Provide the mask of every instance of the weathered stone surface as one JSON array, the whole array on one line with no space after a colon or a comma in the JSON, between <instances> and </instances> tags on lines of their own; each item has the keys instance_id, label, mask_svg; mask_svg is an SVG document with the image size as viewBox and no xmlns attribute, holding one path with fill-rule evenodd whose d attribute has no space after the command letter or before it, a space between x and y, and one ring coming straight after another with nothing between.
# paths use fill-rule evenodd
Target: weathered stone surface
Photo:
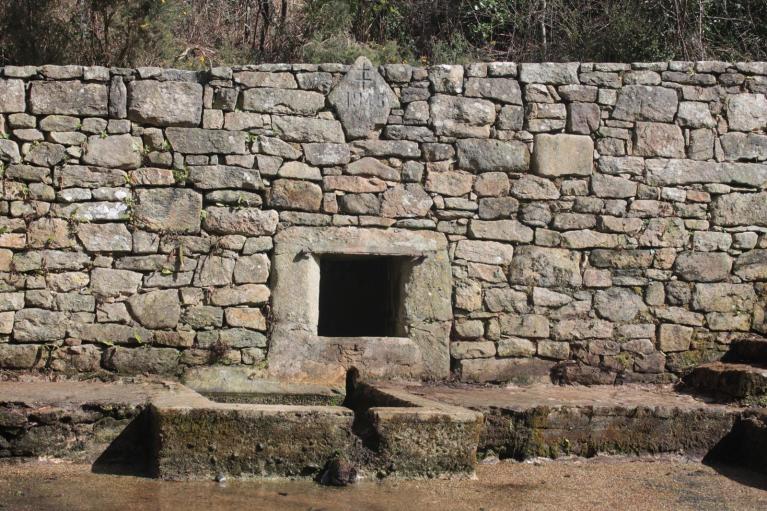
<instances>
[{"instance_id":1,"label":"weathered stone surface","mask_svg":"<svg viewBox=\"0 0 767 511\"><path fill-rule=\"evenodd\" d=\"M428 71L428 77L435 92L442 93L459 94L463 91L464 69L462 65L449 65L443 64L441 65L431 66Z\"/></svg>"},{"instance_id":2,"label":"weathered stone surface","mask_svg":"<svg viewBox=\"0 0 767 511\"><path fill-rule=\"evenodd\" d=\"M523 63L519 65L519 77L521 82L526 83L538 83L560 85L575 84L579 83L578 75L579 63Z\"/></svg>"},{"instance_id":3,"label":"weathered stone surface","mask_svg":"<svg viewBox=\"0 0 767 511\"><path fill-rule=\"evenodd\" d=\"M400 173L398 170L388 166L376 159L371 157L364 157L346 166L346 173L353 175L359 175L377 177L384 180L395 181L400 181Z\"/></svg>"},{"instance_id":4,"label":"weathered stone surface","mask_svg":"<svg viewBox=\"0 0 767 511\"><path fill-rule=\"evenodd\" d=\"M597 174L591 177L591 185L593 193L598 197L607 198L630 198L636 196L638 183L622 177L601 174Z\"/></svg>"},{"instance_id":5,"label":"weathered stone surface","mask_svg":"<svg viewBox=\"0 0 767 511\"><path fill-rule=\"evenodd\" d=\"M213 153L230 154L247 154L246 144L248 137L247 132L220 130L213 130L197 128L187 128L171 127L166 130L166 135L173 149L179 152L189 154L209 154Z\"/></svg>"},{"instance_id":6,"label":"weathered stone surface","mask_svg":"<svg viewBox=\"0 0 767 511\"><path fill-rule=\"evenodd\" d=\"M144 373L153 374L174 374L178 368L180 352L173 348L161 348L145 347L136 349L117 347L110 349L104 356L104 366L120 374L131 375Z\"/></svg>"},{"instance_id":7,"label":"weathered stone surface","mask_svg":"<svg viewBox=\"0 0 767 511\"><path fill-rule=\"evenodd\" d=\"M30 88L30 98L29 103L30 111L34 114L56 114L86 116L106 116L108 112L108 93L106 85L97 83L84 83L77 81L35 81Z\"/></svg>"},{"instance_id":8,"label":"weathered stone surface","mask_svg":"<svg viewBox=\"0 0 767 511\"><path fill-rule=\"evenodd\" d=\"M693 128L712 128L716 126L716 122L711 114L711 111L706 103L686 101L679 104L677 119L681 126Z\"/></svg>"},{"instance_id":9,"label":"weathered stone surface","mask_svg":"<svg viewBox=\"0 0 767 511\"><path fill-rule=\"evenodd\" d=\"M260 309L254 308L230 308L226 310L226 321L229 326L247 328L255 330L266 331L266 320Z\"/></svg>"},{"instance_id":10,"label":"weathered stone surface","mask_svg":"<svg viewBox=\"0 0 767 511\"><path fill-rule=\"evenodd\" d=\"M644 121L673 122L678 108L678 98L675 90L662 87L639 85L626 85L620 92L611 116L616 119L630 121Z\"/></svg>"},{"instance_id":11,"label":"weathered stone surface","mask_svg":"<svg viewBox=\"0 0 767 511\"><path fill-rule=\"evenodd\" d=\"M674 268L675 273L683 280L697 282L715 282L724 280L728 278L732 265L732 260L727 254L719 252L682 252L677 257L675 261Z\"/></svg>"},{"instance_id":12,"label":"weathered stone surface","mask_svg":"<svg viewBox=\"0 0 767 511\"><path fill-rule=\"evenodd\" d=\"M62 219L47 218L43 218L29 223L27 231L27 243L30 248L66 248L75 245L74 240L70 235L68 222Z\"/></svg>"},{"instance_id":13,"label":"weathered stone surface","mask_svg":"<svg viewBox=\"0 0 767 511\"><path fill-rule=\"evenodd\" d=\"M567 120L567 131L573 133L587 135L594 133L599 127L601 119L601 111L598 105L591 103L586 103L576 102L568 105Z\"/></svg>"},{"instance_id":14,"label":"weathered stone surface","mask_svg":"<svg viewBox=\"0 0 767 511\"><path fill-rule=\"evenodd\" d=\"M595 309L602 318L615 322L620 321L624 322L633 321L641 311L647 310L641 296L637 294L629 288L614 287L606 290L599 291L595 294L594 303Z\"/></svg>"},{"instance_id":15,"label":"weathered stone surface","mask_svg":"<svg viewBox=\"0 0 767 511\"><path fill-rule=\"evenodd\" d=\"M91 277L90 286L93 294L106 297L113 297L121 295L131 295L136 293L142 280L142 274L136 272L125 270L117 270L101 268L95 268L91 273Z\"/></svg>"},{"instance_id":16,"label":"weathered stone surface","mask_svg":"<svg viewBox=\"0 0 767 511\"><path fill-rule=\"evenodd\" d=\"M519 199L532 200L554 200L559 198L560 194L553 182L547 179L528 175L524 175L519 179L512 181L511 186L511 195Z\"/></svg>"},{"instance_id":17,"label":"weathered stone surface","mask_svg":"<svg viewBox=\"0 0 767 511\"><path fill-rule=\"evenodd\" d=\"M321 166L332 165L342 165L350 162L350 151L348 146L344 144L322 143L308 143L303 145L304 153L308 164Z\"/></svg>"},{"instance_id":18,"label":"weathered stone surface","mask_svg":"<svg viewBox=\"0 0 767 511\"><path fill-rule=\"evenodd\" d=\"M259 173L253 169L248 169L240 167L223 165L190 166L188 180L198 188L203 190L228 189L260 190L263 186Z\"/></svg>"},{"instance_id":19,"label":"weathered stone surface","mask_svg":"<svg viewBox=\"0 0 767 511\"><path fill-rule=\"evenodd\" d=\"M559 321L555 324L552 330L552 338L556 340L572 340L595 339L610 339L613 335L613 323L607 321L596 319L567 319Z\"/></svg>"},{"instance_id":20,"label":"weathered stone surface","mask_svg":"<svg viewBox=\"0 0 767 511\"><path fill-rule=\"evenodd\" d=\"M39 348L35 345L14 345L2 344L0 347L0 366L10 369L30 369L38 362L38 354Z\"/></svg>"},{"instance_id":21,"label":"weathered stone surface","mask_svg":"<svg viewBox=\"0 0 767 511\"><path fill-rule=\"evenodd\" d=\"M181 233L197 233L200 229L200 221L202 206L202 196L198 193L188 189L176 188L166 189L142 189L136 190L137 203L134 207L134 223L141 228L151 231L167 231Z\"/></svg>"},{"instance_id":22,"label":"weathered stone surface","mask_svg":"<svg viewBox=\"0 0 767 511\"><path fill-rule=\"evenodd\" d=\"M62 145L43 142L32 147L25 157L24 160L30 164L42 167L53 167L62 161L66 156L66 148Z\"/></svg>"},{"instance_id":23,"label":"weathered stone surface","mask_svg":"<svg viewBox=\"0 0 767 511\"><path fill-rule=\"evenodd\" d=\"M240 234L250 236L256 236L271 235L275 232L279 218L278 213L273 210L264 210L252 208L241 208L207 207L203 226L207 231L218 234Z\"/></svg>"},{"instance_id":24,"label":"weathered stone surface","mask_svg":"<svg viewBox=\"0 0 767 511\"><path fill-rule=\"evenodd\" d=\"M734 271L737 276L746 281L767 281L767 250L760 249L751 250L740 255L737 259L735 263Z\"/></svg>"},{"instance_id":25,"label":"weathered stone surface","mask_svg":"<svg viewBox=\"0 0 767 511\"><path fill-rule=\"evenodd\" d=\"M767 125L767 100L763 94L744 94L729 95L726 101L726 109L727 119L731 130L748 132L765 128Z\"/></svg>"},{"instance_id":26,"label":"weathered stone surface","mask_svg":"<svg viewBox=\"0 0 767 511\"><path fill-rule=\"evenodd\" d=\"M634 154L647 157L680 158L685 158L685 149L684 138L681 130L677 125L662 123L656 123L638 122L636 126L634 146Z\"/></svg>"},{"instance_id":27,"label":"weathered stone surface","mask_svg":"<svg viewBox=\"0 0 767 511\"><path fill-rule=\"evenodd\" d=\"M273 121L274 128L284 140L295 142L322 143L343 143L345 139L341 124L337 121L290 116L274 116Z\"/></svg>"},{"instance_id":28,"label":"weathered stone surface","mask_svg":"<svg viewBox=\"0 0 767 511\"><path fill-rule=\"evenodd\" d=\"M529 285L541 287L576 287L582 285L582 279L580 269L580 253L569 250L531 246L521 246L516 249L510 270L509 280L512 284Z\"/></svg>"},{"instance_id":29,"label":"weathered stone surface","mask_svg":"<svg viewBox=\"0 0 767 511\"><path fill-rule=\"evenodd\" d=\"M534 233L532 229L515 220L502 220L494 221L472 220L469 225L469 233L471 237L479 239L495 240L502 241L524 243L529 243L533 241Z\"/></svg>"},{"instance_id":30,"label":"weathered stone surface","mask_svg":"<svg viewBox=\"0 0 767 511\"><path fill-rule=\"evenodd\" d=\"M668 324L663 324L659 326L658 347L661 351L667 353L685 351L689 349L692 340L693 328L684 326Z\"/></svg>"},{"instance_id":31,"label":"weathered stone surface","mask_svg":"<svg viewBox=\"0 0 767 511\"><path fill-rule=\"evenodd\" d=\"M507 265L512 262L512 258L514 251L513 247L509 245L497 242L487 241L462 240L458 242L455 253L455 257L469 261L488 264L503 265Z\"/></svg>"},{"instance_id":32,"label":"weathered stone surface","mask_svg":"<svg viewBox=\"0 0 767 511\"><path fill-rule=\"evenodd\" d=\"M517 105L522 105L522 96L519 84L516 80L507 78L469 78L466 82L464 95L468 97L479 97Z\"/></svg>"},{"instance_id":33,"label":"weathered stone surface","mask_svg":"<svg viewBox=\"0 0 767 511\"><path fill-rule=\"evenodd\" d=\"M578 135L560 134L556 135L540 134L535 137L535 147L533 153L533 168L539 175L556 177L566 175L591 175L593 168L594 144L591 137Z\"/></svg>"},{"instance_id":34,"label":"weathered stone surface","mask_svg":"<svg viewBox=\"0 0 767 511\"><path fill-rule=\"evenodd\" d=\"M491 139L471 139L461 139L456 142L458 162L460 168L477 172L490 172L494 171L511 172L528 170L530 162L530 154L526 144L515 141L503 141Z\"/></svg>"},{"instance_id":35,"label":"weathered stone surface","mask_svg":"<svg viewBox=\"0 0 767 511\"><path fill-rule=\"evenodd\" d=\"M432 198L426 193L421 185L415 184L405 184L407 185L393 187L387 190L383 195L383 199L381 205L381 215L390 218L416 218L426 216L433 204Z\"/></svg>"},{"instance_id":36,"label":"weathered stone surface","mask_svg":"<svg viewBox=\"0 0 767 511\"><path fill-rule=\"evenodd\" d=\"M489 137L489 126L495 122L496 114L494 104L487 100L437 94L430 99L431 124L434 128L437 135L464 137Z\"/></svg>"},{"instance_id":37,"label":"weathered stone surface","mask_svg":"<svg viewBox=\"0 0 767 511\"><path fill-rule=\"evenodd\" d=\"M83 155L83 162L86 164L101 167L125 169L135 169L141 166L142 160L142 147L141 139L127 134L102 137L99 135L95 135L88 138L86 149Z\"/></svg>"},{"instance_id":38,"label":"weathered stone surface","mask_svg":"<svg viewBox=\"0 0 767 511\"><path fill-rule=\"evenodd\" d=\"M64 338L67 330L67 322L65 314L60 312L56 312L40 309L28 308L16 312L15 316L13 334L14 339L19 342L36 342L40 343L59 340Z\"/></svg>"},{"instance_id":39,"label":"weathered stone surface","mask_svg":"<svg viewBox=\"0 0 767 511\"><path fill-rule=\"evenodd\" d=\"M756 299L756 295L752 284L707 283L703 283L694 285L692 301L692 308L706 312L735 312L750 311Z\"/></svg>"},{"instance_id":40,"label":"weathered stone surface","mask_svg":"<svg viewBox=\"0 0 767 511\"><path fill-rule=\"evenodd\" d=\"M676 159L653 159L647 161L647 183L656 186L682 185L700 183L714 183L729 184L739 186L764 187L767 183L767 166L758 164L744 163L724 163L695 161Z\"/></svg>"},{"instance_id":41,"label":"weathered stone surface","mask_svg":"<svg viewBox=\"0 0 767 511\"><path fill-rule=\"evenodd\" d=\"M322 203L322 189L317 185L309 182L284 179L278 179L272 185L270 193L269 204L274 207L285 209L293 209L309 211L319 211Z\"/></svg>"},{"instance_id":42,"label":"weathered stone surface","mask_svg":"<svg viewBox=\"0 0 767 511\"><path fill-rule=\"evenodd\" d=\"M328 95L328 101L334 108L349 139L365 138L372 131L385 125L391 108L399 106L399 102L393 91L366 57L359 57L340 82Z\"/></svg>"},{"instance_id":43,"label":"weathered stone surface","mask_svg":"<svg viewBox=\"0 0 767 511\"><path fill-rule=\"evenodd\" d=\"M449 196L461 196L467 194L472 190L473 178L471 174L465 172L453 171L442 171L440 172L429 172L427 176L425 187L426 191L433 192Z\"/></svg>"},{"instance_id":44,"label":"weathered stone surface","mask_svg":"<svg viewBox=\"0 0 767 511\"><path fill-rule=\"evenodd\" d=\"M234 269L234 281L239 284L252 283L266 283L269 277L271 264L269 258L264 254L254 254L238 258Z\"/></svg>"},{"instance_id":45,"label":"weathered stone surface","mask_svg":"<svg viewBox=\"0 0 767 511\"><path fill-rule=\"evenodd\" d=\"M545 338L549 337L549 321L545 316L533 314L504 314L500 316L500 325L501 333L505 335L511 335L516 337L531 338Z\"/></svg>"},{"instance_id":46,"label":"weathered stone surface","mask_svg":"<svg viewBox=\"0 0 767 511\"><path fill-rule=\"evenodd\" d=\"M215 286L225 286L232 283L233 276L233 272L236 262L234 259L213 255L202 258L198 266L194 278L194 285L202 287Z\"/></svg>"},{"instance_id":47,"label":"weathered stone surface","mask_svg":"<svg viewBox=\"0 0 767 511\"><path fill-rule=\"evenodd\" d=\"M131 313L142 326L151 329L162 329L175 328L180 319L181 309L177 290L160 290L134 295L128 301L128 305Z\"/></svg>"},{"instance_id":48,"label":"weathered stone surface","mask_svg":"<svg viewBox=\"0 0 767 511\"><path fill-rule=\"evenodd\" d=\"M321 93L292 89L264 88L246 89L242 94L242 109L250 111L265 113L299 115L313 116L325 106L325 98Z\"/></svg>"},{"instance_id":49,"label":"weathered stone surface","mask_svg":"<svg viewBox=\"0 0 767 511\"><path fill-rule=\"evenodd\" d=\"M268 301L271 293L268 287L260 284L248 284L240 286L227 288L222 288L215 290L211 297L211 301L214 305L223 306L248 305L262 305Z\"/></svg>"},{"instance_id":50,"label":"weathered stone surface","mask_svg":"<svg viewBox=\"0 0 767 511\"><path fill-rule=\"evenodd\" d=\"M752 225L767 226L767 192L753 194L733 193L717 197L713 203L711 217L714 224L725 226Z\"/></svg>"},{"instance_id":51,"label":"weathered stone surface","mask_svg":"<svg viewBox=\"0 0 767 511\"><path fill-rule=\"evenodd\" d=\"M235 81L246 87L275 87L285 89L295 89L297 86L296 81L291 73L281 72L255 71L246 71L233 74Z\"/></svg>"},{"instance_id":52,"label":"weathered stone surface","mask_svg":"<svg viewBox=\"0 0 767 511\"><path fill-rule=\"evenodd\" d=\"M512 337L502 338L497 345L497 352L500 357L533 357L536 353L536 343L527 339Z\"/></svg>"},{"instance_id":53,"label":"weathered stone surface","mask_svg":"<svg viewBox=\"0 0 767 511\"><path fill-rule=\"evenodd\" d=\"M24 112L26 108L25 91L25 86L23 80L13 79L8 80L0 79L0 113L9 113Z\"/></svg>"},{"instance_id":54,"label":"weathered stone surface","mask_svg":"<svg viewBox=\"0 0 767 511\"><path fill-rule=\"evenodd\" d=\"M194 127L200 124L202 112L203 87L199 84L191 82L158 81L154 80L136 80L129 83L128 89L129 93L128 116L130 120L156 126L175 126Z\"/></svg>"}]
</instances>

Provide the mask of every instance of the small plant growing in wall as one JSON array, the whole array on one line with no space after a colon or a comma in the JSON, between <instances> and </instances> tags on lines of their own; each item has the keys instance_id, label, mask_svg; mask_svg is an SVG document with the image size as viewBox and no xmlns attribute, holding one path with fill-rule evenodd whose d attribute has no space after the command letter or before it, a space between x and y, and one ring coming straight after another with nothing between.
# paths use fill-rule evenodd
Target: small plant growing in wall
<instances>
[{"instance_id":1,"label":"small plant growing in wall","mask_svg":"<svg viewBox=\"0 0 767 511\"><path fill-rule=\"evenodd\" d=\"M183 186L187 183L189 176L189 169L185 166L179 169L174 167L173 172L174 181L179 185Z\"/></svg>"},{"instance_id":2,"label":"small plant growing in wall","mask_svg":"<svg viewBox=\"0 0 767 511\"><path fill-rule=\"evenodd\" d=\"M216 363L223 362L226 355L227 355L231 348L227 342L218 339L210 345L209 352L209 363Z\"/></svg>"}]
</instances>

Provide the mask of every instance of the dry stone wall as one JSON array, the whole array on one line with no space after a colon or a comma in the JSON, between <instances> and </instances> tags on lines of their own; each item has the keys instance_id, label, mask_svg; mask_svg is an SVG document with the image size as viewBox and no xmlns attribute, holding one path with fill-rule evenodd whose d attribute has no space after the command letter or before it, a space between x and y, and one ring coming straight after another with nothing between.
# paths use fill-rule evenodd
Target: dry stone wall
<instances>
[{"instance_id":1,"label":"dry stone wall","mask_svg":"<svg viewBox=\"0 0 767 511\"><path fill-rule=\"evenodd\" d=\"M212 364L263 366L268 364L270 317L270 259L274 234L290 226L350 226L438 231L448 238L453 276L453 327L450 349L454 371L466 381L497 381L545 373L564 360L581 367L579 374L600 381L667 381L700 361L720 357L734 338L766 334L767 259L767 63L678 62L623 64L529 64L497 63L419 68L403 65L372 66L362 58L354 65L265 65L215 69L200 73L159 68L119 69L74 66L0 67L0 158L3 170L0 221L0 368L54 371L181 374L184 368Z\"/></svg>"}]
</instances>

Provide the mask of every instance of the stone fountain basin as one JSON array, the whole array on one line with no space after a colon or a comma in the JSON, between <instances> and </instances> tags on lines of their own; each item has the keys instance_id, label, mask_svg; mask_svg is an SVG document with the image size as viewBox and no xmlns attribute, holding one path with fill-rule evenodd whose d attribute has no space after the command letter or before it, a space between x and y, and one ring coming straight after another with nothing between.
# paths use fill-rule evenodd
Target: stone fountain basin
<instances>
[{"instance_id":1,"label":"stone fountain basin","mask_svg":"<svg viewBox=\"0 0 767 511\"><path fill-rule=\"evenodd\" d=\"M174 480L212 479L217 478L316 477L330 460L342 459L352 464L363 477L425 477L472 476L476 463L476 454L483 422L482 413L435 402L383 384L356 383L346 396L340 389L316 385L294 384L228 377L227 381L187 381L196 392L163 395L153 400L150 407L152 448L150 456L151 472L155 477Z\"/></svg>"}]
</instances>

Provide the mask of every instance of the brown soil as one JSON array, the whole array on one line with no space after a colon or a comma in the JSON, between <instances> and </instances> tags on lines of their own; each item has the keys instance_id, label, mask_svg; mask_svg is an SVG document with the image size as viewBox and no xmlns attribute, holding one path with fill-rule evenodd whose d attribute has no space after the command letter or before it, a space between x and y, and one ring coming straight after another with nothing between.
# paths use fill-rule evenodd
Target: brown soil
<instances>
[{"instance_id":1,"label":"brown soil","mask_svg":"<svg viewBox=\"0 0 767 511\"><path fill-rule=\"evenodd\" d=\"M94 474L84 465L41 463L0 465L0 509L18 511L155 510L212 511L241 509L256 510L405 510L410 511L445 510L513 510L539 509L575 510L738 510L767 509L767 476L741 470L710 467L678 457L648 458L620 458L612 457L528 463L503 462L479 467L476 480L448 481L406 481L362 482L348 488L327 488L308 481L247 481L176 483L126 476Z\"/></svg>"}]
</instances>

